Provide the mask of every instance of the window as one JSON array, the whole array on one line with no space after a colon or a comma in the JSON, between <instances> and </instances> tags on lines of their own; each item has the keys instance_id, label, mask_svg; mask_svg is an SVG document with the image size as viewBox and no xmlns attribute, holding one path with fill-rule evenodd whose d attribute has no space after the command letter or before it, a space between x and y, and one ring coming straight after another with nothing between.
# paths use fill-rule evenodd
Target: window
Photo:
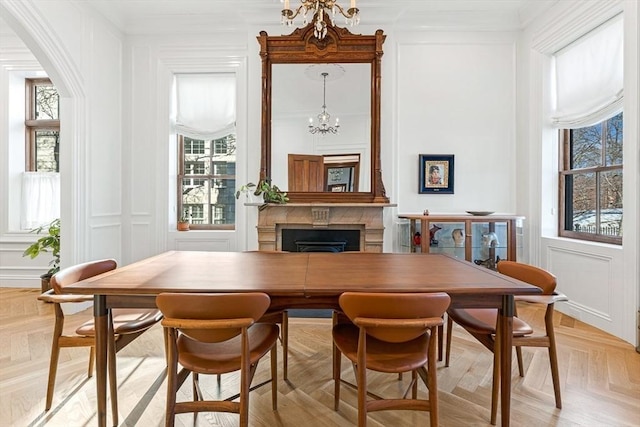
<instances>
[{"instance_id":1,"label":"window","mask_svg":"<svg viewBox=\"0 0 640 427\"><path fill-rule=\"evenodd\" d=\"M619 113L614 117L592 126L573 129L564 129L560 131L561 150L560 181L560 199L562 203L559 228L561 236L617 244L622 244L623 192L623 114Z\"/></svg>"},{"instance_id":2,"label":"window","mask_svg":"<svg viewBox=\"0 0 640 427\"><path fill-rule=\"evenodd\" d=\"M222 138L211 140L196 140L183 135L178 136L179 158L178 190L179 198L178 203L179 211L189 218L192 229L233 229L235 222L235 170L236 164L235 151L236 135L232 133Z\"/></svg>"},{"instance_id":3,"label":"window","mask_svg":"<svg viewBox=\"0 0 640 427\"><path fill-rule=\"evenodd\" d=\"M56 88L49 79L26 79L25 83L26 89L26 108L27 114L25 119L26 137L26 163L25 167L26 171L45 172L59 172L59 131L60 127L59 114L59 98Z\"/></svg>"}]
</instances>

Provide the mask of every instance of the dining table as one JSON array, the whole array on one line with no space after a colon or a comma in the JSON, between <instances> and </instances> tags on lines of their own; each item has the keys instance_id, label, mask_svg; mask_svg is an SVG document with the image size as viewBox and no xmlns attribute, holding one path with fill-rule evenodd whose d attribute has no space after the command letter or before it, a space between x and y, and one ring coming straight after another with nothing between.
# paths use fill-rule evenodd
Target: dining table
<instances>
[{"instance_id":1,"label":"dining table","mask_svg":"<svg viewBox=\"0 0 640 427\"><path fill-rule=\"evenodd\" d=\"M447 292L451 298L451 307L498 308L497 346L499 350L501 425L508 426L510 421L512 344L512 325L515 308L514 296L541 293L539 288L472 263L441 254L348 252L338 253L316 252L235 252L169 251L130 264L100 275L65 286L63 293L90 294L94 296L93 310L96 330L96 362L97 418L99 427L107 426L107 340L109 328L109 311L114 308L142 308L155 307L155 297L162 292L214 293L263 292L271 296L271 309L290 309L321 308L339 310L338 297L344 292L376 292L393 293L416 292Z\"/></svg>"}]
</instances>

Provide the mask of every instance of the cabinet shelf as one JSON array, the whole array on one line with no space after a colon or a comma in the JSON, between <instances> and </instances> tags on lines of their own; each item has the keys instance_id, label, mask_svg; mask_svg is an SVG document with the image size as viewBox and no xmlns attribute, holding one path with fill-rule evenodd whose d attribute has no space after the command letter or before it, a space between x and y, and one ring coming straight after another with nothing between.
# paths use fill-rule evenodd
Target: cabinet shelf
<instances>
[{"instance_id":1,"label":"cabinet shelf","mask_svg":"<svg viewBox=\"0 0 640 427\"><path fill-rule=\"evenodd\" d=\"M400 246L413 252L432 253L444 253L494 269L497 262L502 259L517 260L517 250L522 247L522 223L525 217L510 215L492 215L488 216L458 215L436 215L402 214L398 217L410 221L409 240L401 239Z\"/></svg>"}]
</instances>

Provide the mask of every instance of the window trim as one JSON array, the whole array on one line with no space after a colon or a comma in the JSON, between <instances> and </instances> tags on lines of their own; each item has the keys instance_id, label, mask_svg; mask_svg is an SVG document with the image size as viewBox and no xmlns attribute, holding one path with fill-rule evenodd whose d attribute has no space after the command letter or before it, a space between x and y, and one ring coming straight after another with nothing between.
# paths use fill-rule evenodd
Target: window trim
<instances>
[{"instance_id":1,"label":"window trim","mask_svg":"<svg viewBox=\"0 0 640 427\"><path fill-rule=\"evenodd\" d=\"M558 137L559 145L559 181L558 204L559 208L558 223L558 235L562 237L593 242L622 245L622 236L609 236L598 233L587 233L569 230L565 228L567 217L566 204L567 190L565 182L567 176L583 173L594 173L596 178L596 211L600 213L600 182L599 177L601 173L613 170L624 170L623 164L617 165L602 166L602 165L584 168L571 169L570 165L571 157L570 153L571 133L571 129L560 129ZM602 164L605 164L604 157L606 154L606 150L602 150ZM602 131L602 136L606 135L606 131ZM607 123L608 119L602 121ZM602 147L607 147L604 143Z\"/></svg>"}]
</instances>

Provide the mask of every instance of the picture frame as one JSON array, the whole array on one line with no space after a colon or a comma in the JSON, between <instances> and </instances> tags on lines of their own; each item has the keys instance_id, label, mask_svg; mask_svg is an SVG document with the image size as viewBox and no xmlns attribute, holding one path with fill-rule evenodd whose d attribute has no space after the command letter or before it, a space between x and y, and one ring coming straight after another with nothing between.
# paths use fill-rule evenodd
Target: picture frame
<instances>
[{"instance_id":1,"label":"picture frame","mask_svg":"<svg viewBox=\"0 0 640 427\"><path fill-rule=\"evenodd\" d=\"M328 186L330 192L344 192L348 191L347 188L347 184L333 184Z\"/></svg>"},{"instance_id":2,"label":"picture frame","mask_svg":"<svg viewBox=\"0 0 640 427\"><path fill-rule=\"evenodd\" d=\"M441 155L419 154L419 194L454 194L454 155Z\"/></svg>"}]
</instances>

